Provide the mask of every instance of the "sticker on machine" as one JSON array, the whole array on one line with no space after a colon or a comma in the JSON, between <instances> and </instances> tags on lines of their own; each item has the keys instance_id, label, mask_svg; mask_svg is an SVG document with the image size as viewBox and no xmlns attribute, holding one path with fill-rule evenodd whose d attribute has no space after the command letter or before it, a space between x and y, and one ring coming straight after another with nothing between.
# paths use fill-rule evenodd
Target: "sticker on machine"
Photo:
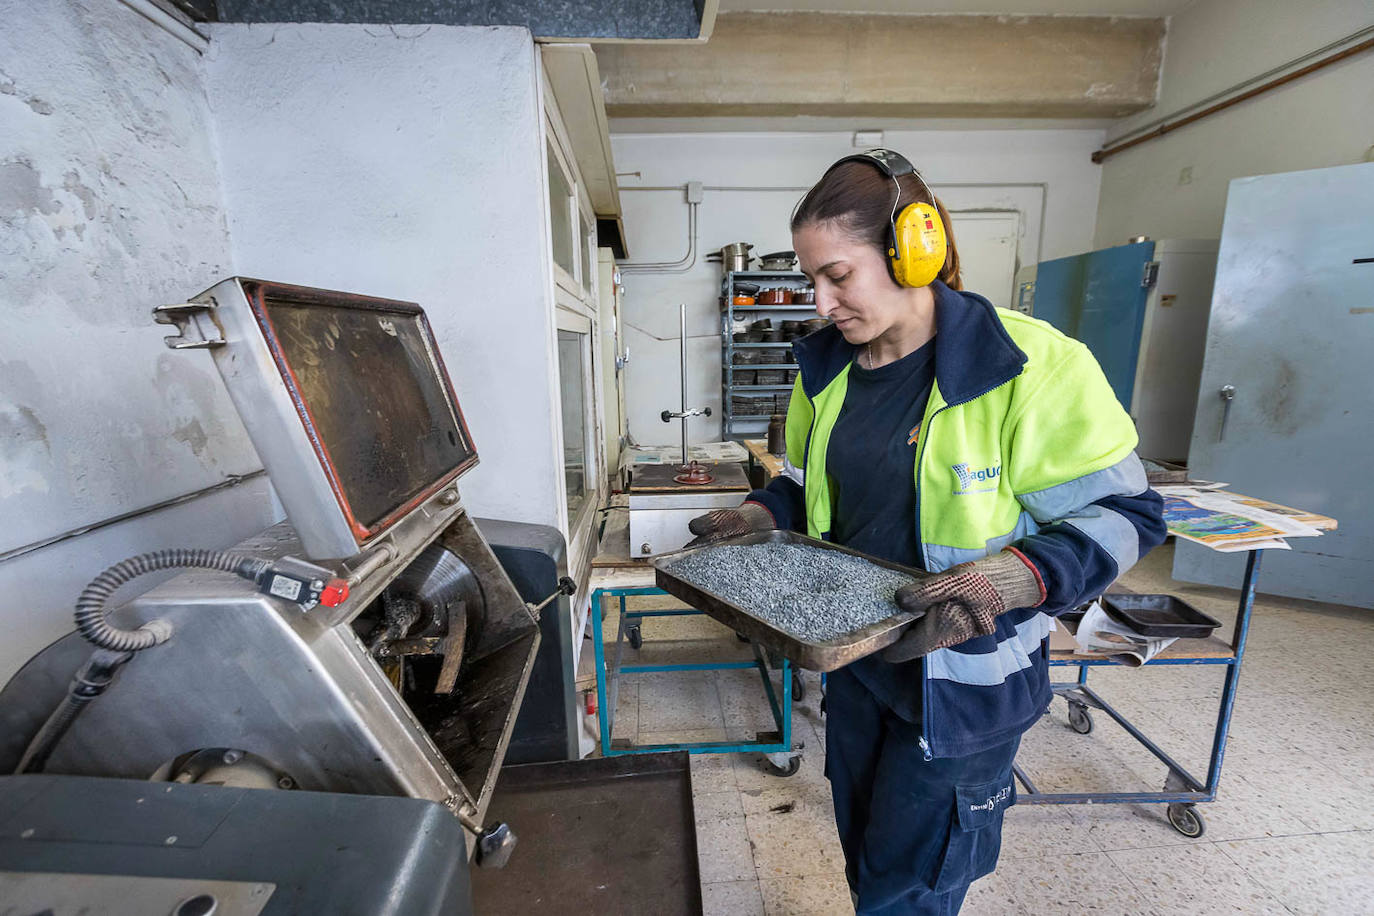
<instances>
[{"instance_id":1,"label":"sticker on machine","mask_svg":"<svg viewBox=\"0 0 1374 916\"><path fill-rule=\"evenodd\" d=\"M301 593L302 585L300 581L279 575L273 577L269 590L270 594L293 601L297 601Z\"/></svg>"}]
</instances>

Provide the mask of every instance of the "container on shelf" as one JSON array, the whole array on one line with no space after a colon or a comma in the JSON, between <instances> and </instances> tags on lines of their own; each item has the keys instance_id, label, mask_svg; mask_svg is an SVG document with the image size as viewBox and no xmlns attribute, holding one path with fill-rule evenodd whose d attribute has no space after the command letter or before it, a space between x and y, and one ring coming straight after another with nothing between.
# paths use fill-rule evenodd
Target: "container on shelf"
<instances>
[{"instance_id":1,"label":"container on shelf","mask_svg":"<svg viewBox=\"0 0 1374 916\"><path fill-rule=\"evenodd\" d=\"M755 376L756 380L755 383L761 385L778 385L785 384L787 370L777 369L761 369L756 371Z\"/></svg>"}]
</instances>

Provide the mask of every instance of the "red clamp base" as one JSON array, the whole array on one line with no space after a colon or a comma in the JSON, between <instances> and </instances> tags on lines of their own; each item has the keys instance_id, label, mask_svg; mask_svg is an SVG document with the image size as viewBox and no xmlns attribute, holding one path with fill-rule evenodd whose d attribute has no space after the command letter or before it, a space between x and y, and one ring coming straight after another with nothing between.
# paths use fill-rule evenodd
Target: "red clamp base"
<instances>
[{"instance_id":1,"label":"red clamp base","mask_svg":"<svg viewBox=\"0 0 1374 916\"><path fill-rule=\"evenodd\" d=\"M676 482L688 485L703 485L711 483L715 479L706 468L694 460L681 468L682 472L673 478Z\"/></svg>"}]
</instances>

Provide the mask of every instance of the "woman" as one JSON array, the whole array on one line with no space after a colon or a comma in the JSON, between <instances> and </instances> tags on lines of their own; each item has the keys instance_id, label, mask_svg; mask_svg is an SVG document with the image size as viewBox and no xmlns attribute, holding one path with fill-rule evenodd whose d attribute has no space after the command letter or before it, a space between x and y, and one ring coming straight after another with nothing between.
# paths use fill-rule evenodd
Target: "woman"
<instances>
[{"instance_id":1,"label":"woman","mask_svg":"<svg viewBox=\"0 0 1374 916\"><path fill-rule=\"evenodd\" d=\"M1022 734L1045 712L1051 699L1045 651L1054 616L1096 596L1165 536L1160 498L1147 487L1132 424L1087 348L1045 324L961 291L959 260L945 211L909 163L891 150L875 150L835 163L799 203L790 225L802 268L815 284L817 311L834 324L794 344L799 375L787 420L787 472L741 506L695 518L692 531L707 540L774 528L796 529L885 559L937 573L897 593L899 606L922 615L891 648L834 672L828 679L826 766L855 907L862 914L955 914L973 880L992 871L999 851L1003 814L1016 798L1011 766Z\"/></svg>"}]
</instances>

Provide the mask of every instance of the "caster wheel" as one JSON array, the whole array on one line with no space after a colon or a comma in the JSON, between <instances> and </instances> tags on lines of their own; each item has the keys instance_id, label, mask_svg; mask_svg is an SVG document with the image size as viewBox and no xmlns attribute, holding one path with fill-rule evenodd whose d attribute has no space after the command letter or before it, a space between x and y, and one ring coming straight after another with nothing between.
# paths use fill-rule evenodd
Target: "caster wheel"
<instances>
[{"instance_id":1,"label":"caster wheel","mask_svg":"<svg viewBox=\"0 0 1374 916\"><path fill-rule=\"evenodd\" d=\"M640 625L636 625L627 629L627 637L630 644L635 650L639 650L642 646L643 642L642 631Z\"/></svg>"},{"instance_id":2,"label":"caster wheel","mask_svg":"<svg viewBox=\"0 0 1374 916\"><path fill-rule=\"evenodd\" d=\"M1069 724L1072 729L1079 734L1086 735L1092 732L1094 725L1092 718L1086 706L1078 703L1071 703L1069 707Z\"/></svg>"},{"instance_id":3,"label":"caster wheel","mask_svg":"<svg viewBox=\"0 0 1374 916\"><path fill-rule=\"evenodd\" d=\"M806 687L804 679L799 671L794 670L791 675L792 685L792 701L799 703L804 702L806 695Z\"/></svg>"},{"instance_id":4,"label":"caster wheel","mask_svg":"<svg viewBox=\"0 0 1374 916\"><path fill-rule=\"evenodd\" d=\"M795 756L790 758L785 765L780 766L771 760L766 760L766 764L769 771L774 775L780 777L790 777L799 772L802 760L800 756Z\"/></svg>"},{"instance_id":5,"label":"caster wheel","mask_svg":"<svg viewBox=\"0 0 1374 916\"><path fill-rule=\"evenodd\" d=\"M1170 803L1167 809L1167 814L1170 824L1181 834L1190 838L1196 838L1204 835L1206 827L1205 821L1193 803Z\"/></svg>"}]
</instances>

